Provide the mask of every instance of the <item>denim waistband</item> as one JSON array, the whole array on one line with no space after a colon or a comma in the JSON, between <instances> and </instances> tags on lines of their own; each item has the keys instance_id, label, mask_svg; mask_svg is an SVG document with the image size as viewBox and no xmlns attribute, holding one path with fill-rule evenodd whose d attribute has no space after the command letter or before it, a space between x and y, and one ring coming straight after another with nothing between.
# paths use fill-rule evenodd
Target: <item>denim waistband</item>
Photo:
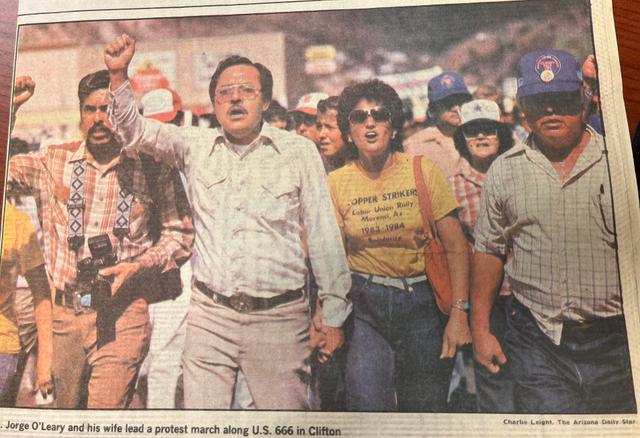
<instances>
[{"instance_id":1,"label":"denim waistband","mask_svg":"<svg viewBox=\"0 0 640 438\"><path fill-rule=\"evenodd\" d=\"M386 286L394 287L405 291L412 292L414 284L427 281L427 276L424 274L411 277L391 277L381 276L353 271L351 273L370 282Z\"/></svg>"}]
</instances>

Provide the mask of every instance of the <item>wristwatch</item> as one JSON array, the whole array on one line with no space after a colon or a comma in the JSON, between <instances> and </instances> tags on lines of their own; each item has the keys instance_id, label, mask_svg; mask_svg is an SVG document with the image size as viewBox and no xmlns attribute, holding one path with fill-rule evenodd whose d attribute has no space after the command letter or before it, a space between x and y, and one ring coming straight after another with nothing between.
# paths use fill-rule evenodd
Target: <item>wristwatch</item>
<instances>
[{"instance_id":1,"label":"wristwatch","mask_svg":"<svg viewBox=\"0 0 640 438\"><path fill-rule=\"evenodd\" d=\"M469 310L469 302L468 300L460 299L456 299L452 304L452 308L453 308L466 312Z\"/></svg>"}]
</instances>

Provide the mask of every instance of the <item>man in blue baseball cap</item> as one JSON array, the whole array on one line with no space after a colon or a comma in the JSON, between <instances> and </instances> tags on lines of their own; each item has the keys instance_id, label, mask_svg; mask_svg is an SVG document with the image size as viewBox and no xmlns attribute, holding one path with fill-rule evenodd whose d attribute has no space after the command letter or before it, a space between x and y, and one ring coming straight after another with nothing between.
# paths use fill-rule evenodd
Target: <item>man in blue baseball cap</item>
<instances>
[{"instance_id":1,"label":"man in blue baseball cap","mask_svg":"<svg viewBox=\"0 0 640 438\"><path fill-rule=\"evenodd\" d=\"M444 72L428 81L428 96L429 104L427 114L428 119L434 122L435 126L430 126L409 137L403 144L404 151L413 155L422 155L428 157L436 163L447 177L451 177L455 172L460 156L454 144L453 136L460 123L460 105L471 100L471 95L461 75L455 72Z\"/></svg>"},{"instance_id":2,"label":"man in blue baseball cap","mask_svg":"<svg viewBox=\"0 0 640 438\"><path fill-rule=\"evenodd\" d=\"M627 413L636 412L616 253L617 248L607 156L603 138L586 123L590 99L583 89L581 67L573 56L563 51L544 50L527 53L518 64L518 100L532 131L525 143L516 146L495 160L487 174L476 230L475 252L472 264L472 330L475 359L492 373L498 373L508 360L516 382L515 411L526 413ZM502 344L489 332L489 314L504 271L512 281L512 295L507 304L507 334ZM509 251L512 257L506 262Z\"/></svg>"}]
</instances>

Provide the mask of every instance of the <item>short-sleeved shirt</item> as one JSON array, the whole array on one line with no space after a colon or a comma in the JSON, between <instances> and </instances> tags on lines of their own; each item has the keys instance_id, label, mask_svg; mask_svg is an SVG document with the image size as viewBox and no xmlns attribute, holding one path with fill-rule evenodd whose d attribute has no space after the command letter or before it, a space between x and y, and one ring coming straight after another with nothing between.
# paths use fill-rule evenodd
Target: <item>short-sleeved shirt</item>
<instances>
[{"instance_id":1,"label":"short-sleeved shirt","mask_svg":"<svg viewBox=\"0 0 640 438\"><path fill-rule=\"evenodd\" d=\"M349 266L352 271L392 277L413 276L425 273L424 247L429 237L429 231L424 228L419 206L411 155L397 152L391 155L391 165L383 170L378 179L372 179L358 166L357 161L351 161L329 175L329 184L339 226L344 237ZM441 219L458 207L447 180L435 163L423 157L422 162L423 173L435 220Z\"/></svg>"},{"instance_id":2,"label":"short-sleeved shirt","mask_svg":"<svg viewBox=\"0 0 640 438\"><path fill-rule=\"evenodd\" d=\"M590 138L567 179L562 181L550 162L540 151L531 136L527 144L519 144L496 159L487 174L482 195L480 212L475 232L475 250L490 254L505 255L511 250L513 256L504 266L511 280L512 292L517 299L530 309L540 327L555 343L559 345L564 321L584 321L622 314L621 295L616 251L617 243L613 219L612 197L604 139L587 125Z\"/></svg>"},{"instance_id":3,"label":"short-sleeved shirt","mask_svg":"<svg viewBox=\"0 0 640 438\"><path fill-rule=\"evenodd\" d=\"M4 228L2 246L2 258L0 262L0 353L11 354L16 354L20 352L20 344L15 316L13 308L13 297L16 286L16 280L19 275L24 276L30 270L44 264L43 258L34 228L29 218L26 214L15 209L12 205L5 203Z\"/></svg>"}]
</instances>

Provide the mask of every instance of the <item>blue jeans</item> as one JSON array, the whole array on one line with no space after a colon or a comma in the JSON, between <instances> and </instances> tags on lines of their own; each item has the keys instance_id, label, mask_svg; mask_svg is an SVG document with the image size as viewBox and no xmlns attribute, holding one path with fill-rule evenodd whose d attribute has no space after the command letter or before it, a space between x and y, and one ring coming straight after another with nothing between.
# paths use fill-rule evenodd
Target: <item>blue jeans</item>
<instances>
[{"instance_id":1,"label":"blue jeans","mask_svg":"<svg viewBox=\"0 0 640 438\"><path fill-rule=\"evenodd\" d=\"M414 284L412 293L406 290L376 284L357 275L352 275L353 284L350 293L354 306L354 327L347 357L346 384L347 398L347 409L357 411L390 411L441 412L446 410L446 402L453 361L439 359L446 317L438 310L432 290L426 281Z\"/></svg>"},{"instance_id":2,"label":"blue jeans","mask_svg":"<svg viewBox=\"0 0 640 438\"><path fill-rule=\"evenodd\" d=\"M474 368L476 380L477 394L477 404L478 412L489 413L512 413L515 411L514 402L514 387L515 383L511 371L512 365L510 359L506 364L501 366L501 371L497 374L492 374L483 366L474 361ZM491 311L490 322L490 328L491 332L496 338L500 344L504 349L504 338L507 323L506 318L506 305L509 297L505 296L498 296Z\"/></svg>"},{"instance_id":3,"label":"blue jeans","mask_svg":"<svg viewBox=\"0 0 640 438\"><path fill-rule=\"evenodd\" d=\"M10 389L13 378L15 374L18 360L18 354L12 354L0 353L0 405L4 406L4 402L7 398L9 394L7 394Z\"/></svg>"},{"instance_id":4,"label":"blue jeans","mask_svg":"<svg viewBox=\"0 0 640 438\"><path fill-rule=\"evenodd\" d=\"M512 296L507 303L507 331L505 335L505 353L510 363L515 382L515 408L518 413L589 413L636 413L636 408L624 321L623 316L594 321L591 326L577 327L569 322L564 324L560 345L555 345L539 328L530 311Z\"/></svg>"}]
</instances>

